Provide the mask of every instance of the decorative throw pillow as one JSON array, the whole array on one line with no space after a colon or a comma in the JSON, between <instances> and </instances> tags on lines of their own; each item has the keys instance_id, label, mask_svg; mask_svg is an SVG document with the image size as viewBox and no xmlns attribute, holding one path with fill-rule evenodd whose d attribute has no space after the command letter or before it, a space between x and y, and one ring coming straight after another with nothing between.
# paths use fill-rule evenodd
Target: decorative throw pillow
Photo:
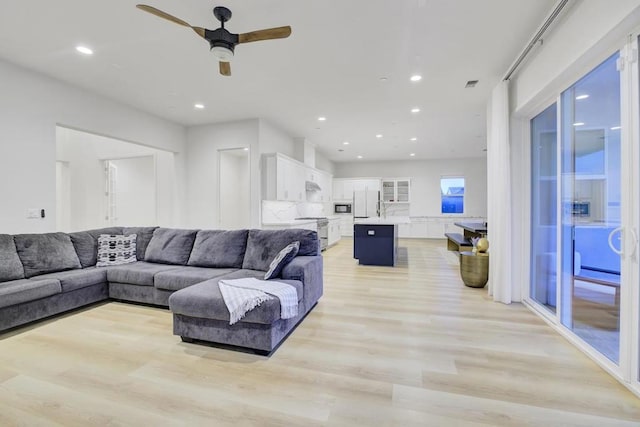
<instances>
[{"instance_id":1,"label":"decorative throw pillow","mask_svg":"<svg viewBox=\"0 0 640 427\"><path fill-rule=\"evenodd\" d=\"M283 268L296 256L298 252L300 247L300 241L295 241L284 248L280 251L270 264L269 268L264 277L265 281L272 278L278 277Z\"/></svg>"},{"instance_id":2,"label":"decorative throw pillow","mask_svg":"<svg viewBox=\"0 0 640 427\"><path fill-rule=\"evenodd\" d=\"M103 234L98 237L97 267L111 266L137 262L136 251L136 234L124 235L111 235Z\"/></svg>"}]
</instances>

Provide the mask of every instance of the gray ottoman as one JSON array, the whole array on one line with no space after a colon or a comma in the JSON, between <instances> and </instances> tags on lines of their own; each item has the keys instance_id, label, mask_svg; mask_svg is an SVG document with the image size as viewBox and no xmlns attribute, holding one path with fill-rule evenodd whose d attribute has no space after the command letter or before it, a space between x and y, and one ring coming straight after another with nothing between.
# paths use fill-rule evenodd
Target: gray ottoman
<instances>
[{"instance_id":1,"label":"gray ottoman","mask_svg":"<svg viewBox=\"0 0 640 427\"><path fill-rule=\"evenodd\" d=\"M296 288L299 304L299 313L297 317L285 320L280 318L280 304L277 298L269 300L247 313L242 320L233 325L229 325L229 313L218 287L218 281L223 278L214 278L180 290L172 294L169 298L169 306L173 314L173 333L181 337L184 342L192 342L197 340L246 348L254 350L259 354L267 355L271 353L300 321L310 309L302 302L304 291L302 282L297 280L288 280L278 279L278 281L290 284ZM239 277L257 277L265 273L248 270L241 270L232 275ZM232 278L226 275L226 279Z\"/></svg>"}]
</instances>

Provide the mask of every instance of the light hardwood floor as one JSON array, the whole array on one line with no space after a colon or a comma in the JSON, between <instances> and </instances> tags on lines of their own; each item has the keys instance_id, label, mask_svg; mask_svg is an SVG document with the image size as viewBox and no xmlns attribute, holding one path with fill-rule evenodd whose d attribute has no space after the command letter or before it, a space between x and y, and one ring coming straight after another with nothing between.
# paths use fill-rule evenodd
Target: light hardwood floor
<instances>
[{"instance_id":1,"label":"light hardwood floor","mask_svg":"<svg viewBox=\"0 0 640 427\"><path fill-rule=\"evenodd\" d=\"M477 426L640 426L640 401L520 304L504 305L491 302L485 290L464 287L455 268L439 249L447 243L434 240L401 240L400 265L395 268L358 266L352 258L352 240L345 239L325 252L325 294L315 309L270 358L218 348L183 343L171 334L171 316L167 310L119 303L104 303L0 336L0 426L62 425L67 426L117 425L148 426L236 425L243 426Z\"/></svg>"}]
</instances>

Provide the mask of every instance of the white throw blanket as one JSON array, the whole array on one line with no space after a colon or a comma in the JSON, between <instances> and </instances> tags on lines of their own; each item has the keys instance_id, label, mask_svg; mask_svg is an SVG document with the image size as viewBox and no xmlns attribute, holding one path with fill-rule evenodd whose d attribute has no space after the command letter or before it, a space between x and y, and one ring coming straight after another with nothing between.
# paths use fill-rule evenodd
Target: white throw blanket
<instances>
[{"instance_id":1,"label":"white throw blanket","mask_svg":"<svg viewBox=\"0 0 640 427\"><path fill-rule=\"evenodd\" d=\"M267 281L254 278L241 278L243 279L225 280L219 280L219 288L230 314L230 326L242 319L246 313L256 307L260 306L263 302L273 298L272 296L276 297L280 300L281 311L280 315L281 319L287 319L292 318L298 315L298 301L296 288L288 284L271 280Z\"/></svg>"}]
</instances>

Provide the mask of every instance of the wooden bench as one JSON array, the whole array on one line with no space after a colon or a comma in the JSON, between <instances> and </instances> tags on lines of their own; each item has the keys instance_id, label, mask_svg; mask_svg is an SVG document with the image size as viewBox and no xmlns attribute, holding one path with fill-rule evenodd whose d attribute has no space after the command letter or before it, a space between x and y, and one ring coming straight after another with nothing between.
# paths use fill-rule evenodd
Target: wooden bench
<instances>
[{"instance_id":1,"label":"wooden bench","mask_svg":"<svg viewBox=\"0 0 640 427\"><path fill-rule=\"evenodd\" d=\"M460 252L465 249L469 249L473 247L473 246L470 240L459 233L445 233L445 237L447 237L447 249L451 251L456 251Z\"/></svg>"},{"instance_id":2,"label":"wooden bench","mask_svg":"<svg viewBox=\"0 0 640 427\"><path fill-rule=\"evenodd\" d=\"M589 283L592 283L600 285L614 288L614 304L616 307L620 307L620 284L615 282L599 279L583 276L575 275L573 280L577 280Z\"/></svg>"}]
</instances>

